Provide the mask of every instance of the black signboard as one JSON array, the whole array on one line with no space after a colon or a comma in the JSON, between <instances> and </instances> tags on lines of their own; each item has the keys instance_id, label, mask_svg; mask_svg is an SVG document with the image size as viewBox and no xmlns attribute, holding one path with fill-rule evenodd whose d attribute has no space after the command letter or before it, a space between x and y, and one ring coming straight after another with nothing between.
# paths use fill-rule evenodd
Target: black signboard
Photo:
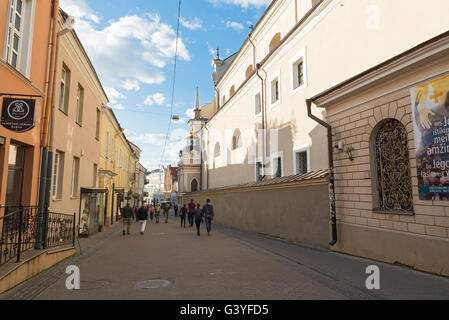
<instances>
[{"instance_id":1,"label":"black signboard","mask_svg":"<svg viewBox=\"0 0 449 320\"><path fill-rule=\"evenodd\" d=\"M34 99L6 98L3 98L3 102L1 120L1 125L6 128L13 131L18 132L25 132L30 130L34 127L35 123L35 110L36 100Z\"/></svg>"}]
</instances>

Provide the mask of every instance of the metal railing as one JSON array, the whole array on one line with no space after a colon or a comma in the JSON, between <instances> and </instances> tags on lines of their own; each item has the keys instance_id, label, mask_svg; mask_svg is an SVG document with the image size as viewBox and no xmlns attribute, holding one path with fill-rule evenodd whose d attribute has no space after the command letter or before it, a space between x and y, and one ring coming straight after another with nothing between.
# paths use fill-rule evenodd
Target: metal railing
<instances>
[{"instance_id":1,"label":"metal railing","mask_svg":"<svg viewBox=\"0 0 449 320\"><path fill-rule=\"evenodd\" d=\"M16 258L16 262L20 262L21 254L29 250L34 248L39 244L43 244L45 248L50 248L68 244L74 245L75 239L75 214L70 215L48 212L48 219L41 219L40 211L38 207L25 207L21 206L11 207L6 207L0 206L0 266Z\"/></svg>"},{"instance_id":2,"label":"metal railing","mask_svg":"<svg viewBox=\"0 0 449 320\"><path fill-rule=\"evenodd\" d=\"M1 265L17 257L17 262L19 262L21 253L22 253L33 248L37 241L36 240L38 221L38 207L18 207L1 207L0 209L3 211L3 215L0 219L0 226L1 230L0 239L0 265Z\"/></svg>"}]
</instances>

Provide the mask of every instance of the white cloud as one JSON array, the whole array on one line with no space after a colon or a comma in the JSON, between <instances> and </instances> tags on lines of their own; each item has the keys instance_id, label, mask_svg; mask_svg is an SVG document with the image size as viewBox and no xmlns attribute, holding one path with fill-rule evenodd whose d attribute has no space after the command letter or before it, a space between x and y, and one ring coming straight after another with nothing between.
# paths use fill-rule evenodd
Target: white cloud
<instances>
[{"instance_id":1,"label":"white cloud","mask_svg":"<svg viewBox=\"0 0 449 320\"><path fill-rule=\"evenodd\" d=\"M84 0L63 0L61 6L68 14L77 16L75 28L105 87L113 88L118 91L122 89L129 91L139 91L142 85L162 84L166 79L162 69L172 62L175 53L176 43L176 31L169 25L162 22L160 16L147 14L141 16L137 15L128 15L108 22L105 27L100 27L94 23L99 20L98 16L93 17L94 13L89 7ZM178 43L178 50L179 58L185 61L190 61L190 54L181 37Z\"/></svg>"},{"instance_id":2,"label":"white cloud","mask_svg":"<svg viewBox=\"0 0 449 320\"><path fill-rule=\"evenodd\" d=\"M192 30L203 29L202 21L198 18L196 17L191 21L189 21L182 17L180 17L180 21L181 25L188 29Z\"/></svg>"},{"instance_id":3,"label":"white cloud","mask_svg":"<svg viewBox=\"0 0 449 320\"><path fill-rule=\"evenodd\" d=\"M226 27L229 28L231 28L235 30L240 31L245 29L244 25L240 23L232 21L227 21L226 23Z\"/></svg>"},{"instance_id":4,"label":"white cloud","mask_svg":"<svg viewBox=\"0 0 449 320\"><path fill-rule=\"evenodd\" d=\"M210 0L208 1L214 4L231 4L240 6L243 8L248 8L249 6L253 6L258 8L264 6L268 5L273 0Z\"/></svg>"},{"instance_id":5,"label":"white cloud","mask_svg":"<svg viewBox=\"0 0 449 320\"><path fill-rule=\"evenodd\" d=\"M164 104L164 103L166 99L163 93L159 93L159 92L147 97L144 103L146 105L150 105L156 104L160 105Z\"/></svg>"},{"instance_id":6,"label":"white cloud","mask_svg":"<svg viewBox=\"0 0 449 320\"><path fill-rule=\"evenodd\" d=\"M115 105L111 105L109 106L113 109L120 110L125 110L125 107L121 104L113 104Z\"/></svg>"},{"instance_id":7,"label":"white cloud","mask_svg":"<svg viewBox=\"0 0 449 320\"><path fill-rule=\"evenodd\" d=\"M193 119L195 116L194 112L194 108L190 108L192 109L187 109L185 113L186 115L189 119Z\"/></svg>"},{"instance_id":8,"label":"white cloud","mask_svg":"<svg viewBox=\"0 0 449 320\"><path fill-rule=\"evenodd\" d=\"M85 18L85 19L93 21L95 23L99 23L100 19L87 4L84 0L61 0L60 7L65 11L71 16L73 16L76 18Z\"/></svg>"},{"instance_id":9,"label":"white cloud","mask_svg":"<svg viewBox=\"0 0 449 320\"><path fill-rule=\"evenodd\" d=\"M116 104L118 99L126 99L126 96L124 95L120 92L113 88L107 87L104 88L107 95L111 104Z\"/></svg>"}]
</instances>

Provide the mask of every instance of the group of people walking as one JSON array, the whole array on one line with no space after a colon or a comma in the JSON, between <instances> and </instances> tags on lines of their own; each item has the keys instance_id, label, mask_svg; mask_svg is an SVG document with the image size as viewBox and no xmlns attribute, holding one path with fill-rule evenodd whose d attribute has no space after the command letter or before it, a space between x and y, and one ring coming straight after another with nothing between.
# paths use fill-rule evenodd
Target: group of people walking
<instances>
[{"instance_id":1,"label":"group of people walking","mask_svg":"<svg viewBox=\"0 0 449 320\"><path fill-rule=\"evenodd\" d=\"M197 235L200 236L200 227L203 222L207 223L206 224L206 229L209 236L211 231L211 225L214 215L214 210L213 206L210 202L210 199L207 199L206 203L202 209L200 203L195 204L193 198L188 205L184 204L180 211L181 223L181 227L186 227L186 218L188 219L188 223L191 228L195 224L197 229Z\"/></svg>"},{"instance_id":2,"label":"group of people walking","mask_svg":"<svg viewBox=\"0 0 449 320\"><path fill-rule=\"evenodd\" d=\"M152 222L154 217L158 225L161 212L163 212L165 219L165 223L168 223L168 219L171 206L167 203L161 208L160 204L153 206L144 205L139 208L135 206L132 209L128 202L122 211L123 231L123 235L129 235L132 221L135 220L139 222L140 226L140 234L143 235L145 231L147 222L150 218ZM186 227L186 219L188 219L188 223L191 228L195 224L197 229L197 235L200 236L200 225L205 222L208 235L210 235L211 229L211 225L214 215L214 210L213 206L210 202L210 199L207 199L206 204L201 208L200 203L195 204L193 198L188 205L184 204L179 213L181 220L181 227ZM175 217L178 214L178 207L175 205Z\"/></svg>"}]
</instances>

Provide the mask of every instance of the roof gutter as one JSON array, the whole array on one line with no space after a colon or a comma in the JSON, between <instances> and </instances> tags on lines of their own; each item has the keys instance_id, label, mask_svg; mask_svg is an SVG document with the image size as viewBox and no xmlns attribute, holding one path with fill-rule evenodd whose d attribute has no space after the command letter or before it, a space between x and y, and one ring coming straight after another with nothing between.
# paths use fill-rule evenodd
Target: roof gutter
<instances>
[{"instance_id":1,"label":"roof gutter","mask_svg":"<svg viewBox=\"0 0 449 320\"><path fill-rule=\"evenodd\" d=\"M332 128L329 124L322 120L312 114L312 99L306 99L307 110L308 116L315 121L326 128L328 133L328 142L329 180L329 184L330 194L329 194L331 209L331 218L332 238L330 242L330 246L334 246L338 241L337 232L337 228L335 192L334 164L333 154L332 135Z\"/></svg>"}]
</instances>

